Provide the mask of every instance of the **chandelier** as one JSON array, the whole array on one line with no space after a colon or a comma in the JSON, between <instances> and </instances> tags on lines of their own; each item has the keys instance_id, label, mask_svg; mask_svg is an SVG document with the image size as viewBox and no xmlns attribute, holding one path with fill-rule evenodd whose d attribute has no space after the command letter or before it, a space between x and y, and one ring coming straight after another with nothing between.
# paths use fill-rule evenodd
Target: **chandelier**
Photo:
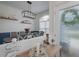
<instances>
[{"instance_id":1,"label":"chandelier","mask_svg":"<svg viewBox=\"0 0 79 59\"><path fill-rule=\"evenodd\" d=\"M22 12L23 17L34 19L35 19L36 14L34 14L31 10L31 6L32 2L28 1L26 3L26 7L28 7L24 10Z\"/></svg>"}]
</instances>

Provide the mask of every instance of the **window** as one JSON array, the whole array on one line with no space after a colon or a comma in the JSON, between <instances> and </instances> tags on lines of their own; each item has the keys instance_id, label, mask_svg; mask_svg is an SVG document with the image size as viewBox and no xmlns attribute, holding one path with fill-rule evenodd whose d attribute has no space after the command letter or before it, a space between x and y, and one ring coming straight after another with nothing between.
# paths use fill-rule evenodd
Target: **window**
<instances>
[{"instance_id":1,"label":"window","mask_svg":"<svg viewBox=\"0 0 79 59\"><path fill-rule=\"evenodd\" d=\"M44 31L45 33L49 33L49 17L50 16L46 15L42 17L41 17L39 21L39 27L40 31Z\"/></svg>"}]
</instances>

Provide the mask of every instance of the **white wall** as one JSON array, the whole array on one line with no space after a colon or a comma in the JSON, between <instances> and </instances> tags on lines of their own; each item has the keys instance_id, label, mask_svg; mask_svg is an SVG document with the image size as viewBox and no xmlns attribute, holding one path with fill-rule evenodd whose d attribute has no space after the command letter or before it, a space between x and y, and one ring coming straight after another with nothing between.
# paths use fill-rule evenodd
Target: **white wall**
<instances>
[{"instance_id":1,"label":"white wall","mask_svg":"<svg viewBox=\"0 0 79 59\"><path fill-rule=\"evenodd\" d=\"M29 28L31 26L27 24L28 25L24 24L20 24L19 22L6 20L2 20L1 22L0 20L0 33L3 32L13 32L24 31L24 28Z\"/></svg>"},{"instance_id":2,"label":"white wall","mask_svg":"<svg viewBox=\"0 0 79 59\"><path fill-rule=\"evenodd\" d=\"M23 18L21 14L21 10L19 10L17 9L6 5L0 4L0 16L12 17L18 19L18 21L12 21L4 19L0 19L0 32L7 32L20 31L24 31L24 28L31 28L32 29L33 28L33 24L25 24L20 23L20 21L25 20L30 20L31 22L32 23L34 22L32 21L31 20L27 18Z\"/></svg>"},{"instance_id":3,"label":"white wall","mask_svg":"<svg viewBox=\"0 0 79 59\"><path fill-rule=\"evenodd\" d=\"M42 12L38 14L37 14L36 18L34 22L35 22L34 25L34 30L39 31L39 19L45 15L48 15L49 13L49 11L47 10L43 12Z\"/></svg>"}]
</instances>

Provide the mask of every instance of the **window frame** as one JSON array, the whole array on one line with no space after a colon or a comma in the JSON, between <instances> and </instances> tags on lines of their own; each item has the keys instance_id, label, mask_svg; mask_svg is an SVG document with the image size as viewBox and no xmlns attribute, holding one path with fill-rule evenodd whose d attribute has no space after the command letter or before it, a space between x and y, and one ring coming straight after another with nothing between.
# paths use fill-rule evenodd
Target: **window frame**
<instances>
[{"instance_id":1,"label":"window frame","mask_svg":"<svg viewBox=\"0 0 79 59\"><path fill-rule=\"evenodd\" d=\"M43 29L45 33L46 31L47 33L47 29L49 33L49 24L46 28L46 24L48 21L49 23L49 15L45 15L43 16L39 19L39 30L39 31L43 31L40 29ZM45 26L45 27L41 28L43 27L40 27L40 23L41 23L44 22ZM46 20L44 20L40 21L42 19L46 19L42 17L46 17L44 16L48 16L48 19Z\"/></svg>"}]
</instances>

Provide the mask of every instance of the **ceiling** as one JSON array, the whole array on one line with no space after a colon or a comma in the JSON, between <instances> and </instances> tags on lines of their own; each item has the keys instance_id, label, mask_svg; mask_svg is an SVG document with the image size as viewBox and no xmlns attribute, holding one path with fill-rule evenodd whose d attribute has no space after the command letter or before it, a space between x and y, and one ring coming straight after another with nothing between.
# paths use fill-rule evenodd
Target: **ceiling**
<instances>
[{"instance_id":1,"label":"ceiling","mask_svg":"<svg viewBox=\"0 0 79 59\"><path fill-rule=\"evenodd\" d=\"M46 1L32 1L31 9L33 13L37 14L47 10L49 9L49 4L48 3L50 2ZM25 1L0 1L0 4L3 4L16 8L23 10L25 9L26 5Z\"/></svg>"}]
</instances>

